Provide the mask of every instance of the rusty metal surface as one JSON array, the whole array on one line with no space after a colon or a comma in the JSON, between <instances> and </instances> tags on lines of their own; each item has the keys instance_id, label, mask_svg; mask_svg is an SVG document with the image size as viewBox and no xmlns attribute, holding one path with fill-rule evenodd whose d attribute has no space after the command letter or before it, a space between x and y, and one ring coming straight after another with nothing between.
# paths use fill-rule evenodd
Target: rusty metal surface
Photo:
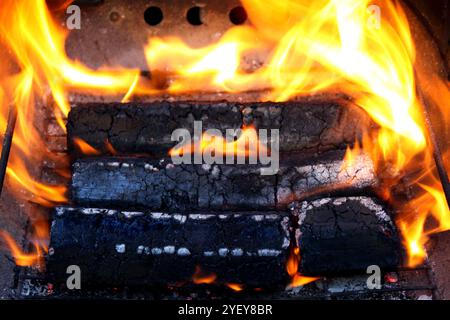
<instances>
[{"instance_id":1,"label":"rusty metal surface","mask_svg":"<svg viewBox=\"0 0 450 320\"><path fill-rule=\"evenodd\" d=\"M404 0L409 5L425 26L438 44L443 55L448 51L450 31L450 0L435 0L431 1L415 0Z\"/></svg>"},{"instance_id":2,"label":"rusty metal surface","mask_svg":"<svg viewBox=\"0 0 450 320\"><path fill-rule=\"evenodd\" d=\"M440 54L443 58L447 72L447 79L450 80L450 0L420 1L422 0L405 0L418 19L425 28L430 36L439 48Z\"/></svg>"},{"instance_id":3,"label":"rusty metal surface","mask_svg":"<svg viewBox=\"0 0 450 320\"><path fill-rule=\"evenodd\" d=\"M435 293L435 297L438 299L450 300L450 232L445 232L433 236L431 241L429 245L430 247L428 251L429 253L429 261L431 269L432 280L437 286Z\"/></svg>"},{"instance_id":4,"label":"rusty metal surface","mask_svg":"<svg viewBox=\"0 0 450 320\"><path fill-rule=\"evenodd\" d=\"M114 0L107 0L98 5L91 5L81 6L81 30L71 30L66 43L66 50L69 56L80 61L93 68L97 68L105 65L114 66L118 65L131 68L148 69L142 49L150 37L155 36L161 37L174 35L179 37L192 47L204 46L218 40L228 28L234 26L229 17L230 10L240 5L239 0L230 0L226 1L216 0L195 1L183 0L173 0L169 1L159 0L136 0L132 1ZM153 6L162 9L163 19L160 24L152 26L146 23L144 19L144 13L146 9ZM194 6L200 7L201 25L191 25L186 18L187 11ZM61 16L63 22L65 17Z\"/></svg>"}]
</instances>

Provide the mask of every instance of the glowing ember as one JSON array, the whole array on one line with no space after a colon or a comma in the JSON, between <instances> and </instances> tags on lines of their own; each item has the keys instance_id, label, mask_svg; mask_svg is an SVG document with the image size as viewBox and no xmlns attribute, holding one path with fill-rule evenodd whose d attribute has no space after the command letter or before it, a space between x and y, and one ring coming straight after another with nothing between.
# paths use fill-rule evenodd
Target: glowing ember
<instances>
[{"instance_id":1,"label":"glowing ember","mask_svg":"<svg viewBox=\"0 0 450 320\"><path fill-rule=\"evenodd\" d=\"M238 292L242 291L244 288L244 286L240 284L234 283L227 283L226 286L233 290L233 291Z\"/></svg>"},{"instance_id":2,"label":"glowing ember","mask_svg":"<svg viewBox=\"0 0 450 320\"><path fill-rule=\"evenodd\" d=\"M196 284L211 284L215 282L217 278L216 274L212 273L208 273L203 271L199 266L196 266L196 269L194 274L192 277L192 281Z\"/></svg>"}]
</instances>

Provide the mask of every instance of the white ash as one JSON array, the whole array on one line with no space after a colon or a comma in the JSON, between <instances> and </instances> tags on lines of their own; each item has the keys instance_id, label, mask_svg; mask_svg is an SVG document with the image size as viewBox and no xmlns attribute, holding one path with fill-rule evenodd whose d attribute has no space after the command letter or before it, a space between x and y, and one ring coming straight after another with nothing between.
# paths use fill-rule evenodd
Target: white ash
<instances>
[{"instance_id":1,"label":"white ash","mask_svg":"<svg viewBox=\"0 0 450 320\"><path fill-rule=\"evenodd\" d=\"M175 165L171 163L168 163L165 168L167 169L171 169L175 168Z\"/></svg>"},{"instance_id":2,"label":"white ash","mask_svg":"<svg viewBox=\"0 0 450 320\"><path fill-rule=\"evenodd\" d=\"M181 247L183 248L179 248L177 251L177 255L182 256L187 256L191 254L189 250L187 248Z\"/></svg>"},{"instance_id":3,"label":"white ash","mask_svg":"<svg viewBox=\"0 0 450 320\"><path fill-rule=\"evenodd\" d=\"M189 214L189 219L196 220L205 220L215 217L215 215L209 214Z\"/></svg>"},{"instance_id":4,"label":"white ash","mask_svg":"<svg viewBox=\"0 0 450 320\"><path fill-rule=\"evenodd\" d=\"M264 215L254 215L253 214L252 219L256 221L260 221L264 220Z\"/></svg>"},{"instance_id":5,"label":"white ash","mask_svg":"<svg viewBox=\"0 0 450 320\"><path fill-rule=\"evenodd\" d=\"M142 254L144 251L145 247L141 245L139 246L138 246L137 250L137 254Z\"/></svg>"},{"instance_id":6,"label":"white ash","mask_svg":"<svg viewBox=\"0 0 450 320\"><path fill-rule=\"evenodd\" d=\"M120 165L120 163L118 162L108 162L107 165L111 167L119 167Z\"/></svg>"},{"instance_id":7,"label":"white ash","mask_svg":"<svg viewBox=\"0 0 450 320\"><path fill-rule=\"evenodd\" d=\"M290 241L288 237L284 237L282 247L284 249L288 248L290 245Z\"/></svg>"},{"instance_id":8,"label":"white ash","mask_svg":"<svg viewBox=\"0 0 450 320\"><path fill-rule=\"evenodd\" d=\"M110 215L114 215L118 213L118 211L116 210L105 209L91 208L86 208L81 210L82 213L88 215L103 214Z\"/></svg>"},{"instance_id":9,"label":"white ash","mask_svg":"<svg viewBox=\"0 0 450 320\"><path fill-rule=\"evenodd\" d=\"M174 214L173 216L173 220L174 219L178 221L183 224L184 223L186 222L187 218L187 216L185 215L178 214Z\"/></svg>"},{"instance_id":10,"label":"white ash","mask_svg":"<svg viewBox=\"0 0 450 320\"><path fill-rule=\"evenodd\" d=\"M327 291L330 293L345 293L343 292L351 293L349 292L368 291L367 284L367 275L357 275L350 277L337 277L329 278L327 285Z\"/></svg>"},{"instance_id":11,"label":"white ash","mask_svg":"<svg viewBox=\"0 0 450 320\"><path fill-rule=\"evenodd\" d=\"M169 254L174 254L175 252L175 247L173 246L166 246L163 248L164 252L164 253Z\"/></svg>"},{"instance_id":12,"label":"white ash","mask_svg":"<svg viewBox=\"0 0 450 320\"><path fill-rule=\"evenodd\" d=\"M162 219L171 219L172 217L172 216L166 213L154 212L152 212L151 215L152 218L157 220Z\"/></svg>"},{"instance_id":13,"label":"white ash","mask_svg":"<svg viewBox=\"0 0 450 320\"><path fill-rule=\"evenodd\" d=\"M218 251L219 255L223 257L224 257L228 254L229 250L230 249L224 248L220 248Z\"/></svg>"},{"instance_id":14,"label":"white ash","mask_svg":"<svg viewBox=\"0 0 450 320\"><path fill-rule=\"evenodd\" d=\"M366 207L374 211L378 218L382 221L393 223L390 217L387 213L383 208L383 207L373 201L373 199L365 197L361 197L360 200Z\"/></svg>"},{"instance_id":15,"label":"white ash","mask_svg":"<svg viewBox=\"0 0 450 320\"><path fill-rule=\"evenodd\" d=\"M240 248L234 248L236 249L232 249L231 254L234 256L242 256L243 254L243 250Z\"/></svg>"},{"instance_id":16,"label":"white ash","mask_svg":"<svg viewBox=\"0 0 450 320\"><path fill-rule=\"evenodd\" d=\"M126 249L126 245L124 244L116 244L115 246L116 252L120 253L122 253L120 254L125 253Z\"/></svg>"},{"instance_id":17,"label":"white ash","mask_svg":"<svg viewBox=\"0 0 450 320\"><path fill-rule=\"evenodd\" d=\"M212 172L211 173L212 176L214 177L218 177L220 172L220 170L218 166L216 164L213 168Z\"/></svg>"},{"instance_id":18,"label":"white ash","mask_svg":"<svg viewBox=\"0 0 450 320\"><path fill-rule=\"evenodd\" d=\"M327 186L345 186L362 189L361 188L376 186L378 183L376 176L373 162L369 156L363 154L356 156L353 165L346 166L344 160L337 160L326 163L319 163L312 165L300 166L295 168L298 174L306 178L298 181L293 191L290 185L279 186L277 190L277 195L278 201L282 203L287 202L292 198L294 192L295 199L301 199L305 192L317 188Z\"/></svg>"},{"instance_id":19,"label":"white ash","mask_svg":"<svg viewBox=\"0 0 450 320\"><path fill-rule=\"evenodd\" d=\"M258 255L261 256L270 256L274 257L279 256L282 252L280 250L270 249L259 249L258 251Z\"/></svg>"},{"instance_id":20,"label":"white ash","mask_svg":"<svg viewBox=\"0 0 450 320\"><path fill-rule=\"evenodd\" d=\"M204 164L203 163L202 168L204 171L209 171L211 169L211 165L209 164Z\"/></svg>"},{"instance_id":21,"label":"white ash","mask_svg":"<svg viewBox=\"0 0 450 320\"><path fill-rule=\"evenodd\" d=\"M141 212L134 212L126 211L122 211L122 213L126 218L130 218L138 216L141 216L145 213Z\"/></svg>"},{"instance_id":22,"label":"white ash","mask_svg":"<svg viewBox=\"0 0 450 320\"><path fill-rule=\"evenodd\" d=\"M56 210L56 215L61 216L63 215L66 210L66 208L62 207L57 207Z\"/></svg>"},{"instance_id":23,"label":"white ash","mask_svg":"<svg viewBox=\"0 0 450 320\"><path fill-rule=\"evenodd\" d=\"M290 243L290 222L290 218L288 217L284 217L281 222L281 225L285 234L285 236L283 240L282 248L284 249L288 247L289 247Z\"/></svg>"},{"instance_id":24,"label":"white ash","mask_svg":"<svg viewBox=\"0 0 450 320\"><path fill-rule=\"evenodd\" d=\"M153 248L152 247L151 252L153 255L158 255L162 254L163 250L160 248Z\"/></svg>"}]
</instances>

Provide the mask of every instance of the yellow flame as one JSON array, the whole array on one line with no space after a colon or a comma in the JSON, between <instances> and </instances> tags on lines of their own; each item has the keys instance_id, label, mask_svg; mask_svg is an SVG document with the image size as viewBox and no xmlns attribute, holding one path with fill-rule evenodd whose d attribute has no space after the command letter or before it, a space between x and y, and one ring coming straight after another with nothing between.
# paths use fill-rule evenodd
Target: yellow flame
<instances>
[{"instance_id":1,"label":"yellow flame","mask_svg":"<svg viewBox=\"0 0 450 320\"><path fill-rule=\"evenodd\" d=\"M34 122L38 116L37 108L45 102L49 92L55 102L53 113L61 127L65 130L64 118L69 110L67 95L68 89L86 90L93 89L102 92L132 92L131 88L139 72L135 70L116 69L91 70L79 63L68 58L64 49L66 33L52 18L45 1L5 0L0 3L0 45L9 51L6 62L15 67L7 68L0 67L0 100L1 106L0 127L3 132L6 128L7 118L11 110L17 110L17 120L10 160L8 166L8 183L13 185L12 191L23 189L29 193L18 192L17 196L30 195L33 200L48 205L53 203L66 201L64 186L51 186L38 182L31 169L46 159L51 159L55 156L49 152L42 135L35 127ZM62 5L66 6L71 1L65 1Z\"/></svg>"},{"instance_id":2,"label":"yellow flame","mask_svg":"<svg viewBox=\"0 0 450 320\"><path fill-rule=\"evenodd\" d=\"M267 154L268 150L264 144L259 141L258 134L255 128L251 126L241 129L241 133L237 139L229 142L226 137L209 135L207 131L204 132L199 140L191 144L187 144L172 148L169 152L169 156L180 156L184 154L195 154L193 153L204 155L204 154L213 155L216 157L220 158L231 155L238 157L258 157L258 154Z\"/></svg>"},{"instance_id":3,"label":"yellow flame","mask_svg":"<svg viewBox=\"0 0 450 320\"><path fill-rule=\"evenodd\" d=\"M335 88L355 96L356 103L366 110L378 123L403 137L408 147L418 151L425 147L425 138L419 123L413 73L414 50L406 18L401 8L386 2L384 13L391 20L378 29L367 23L368 16L367 9L369 1L345 0L341 1L319 0L307 3L301 0L289 0L280 5L276 0L265 1L263 6L258 0L243 0L252 22L257 28L243 27L232 28L215 44L205 48L191 48L176 38L151 39L146 47L147 59L150 67L167 71L178 76L170 85L168 91L179 92L200 89L210 88L229 91L240 91L267 87L272 89L266 100L284 101L295 95L328 90ZM268 64L249 74L240 69L242 55L249 50L265 48L271 45L272 49ZM269 37L263 45L254 39L260 39L262 34ZM275 23L280 16L284 18L280 28ZM279 17L275 18L273 12L280 13Z\"/></svg>"},{"instance_id":4,"label":"yellow flame","mask_svg":"<svg viewBox=\"0 0 450 320\"><path fill-rule=\"evenodd\" d=\"M356 162L356 158L361 155L362 152L361 147L358 141L357 140L353 148L349 146L347 146L342 165L341 169L340 167L340 172L344 172L350 169L354 166Z\"/></svg>"}]
</instances>

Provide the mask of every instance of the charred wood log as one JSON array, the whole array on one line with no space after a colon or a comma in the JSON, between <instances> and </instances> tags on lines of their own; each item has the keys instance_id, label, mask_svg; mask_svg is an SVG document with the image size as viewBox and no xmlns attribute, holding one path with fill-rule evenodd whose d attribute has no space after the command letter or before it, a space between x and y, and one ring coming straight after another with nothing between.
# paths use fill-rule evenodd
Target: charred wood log
<instances>
[{"instance_id":1,"label":"charred wood log","mask_svg":"<svg viewBox=\"0 0 450 320\"><path fill-rule=\"evenodd\" d=\"M272 212L262 213L184 214L174 214L147 212L130 212L102 209L91 209L58 207L55 213L51 229L51 237L47 268L51 281L65 283L67 276L66 270L69 265L78 265L82 273L82 287L98 285L113 286L117 285L136 286L159 284L172 284L191 280L198 267L206 273L215 273L216 281L239 283L251 286L274 286L285 285L288 278L285 267L290 239L288 232L290 221L287 213ZM196 282L201 282L197 275Z\"/></svg>"},{"instance_id":2,"label":"charred wood log","mask_svg":"<svg viewBox=\"0 0 450 320\"><path fill-rule=\"evenodd\" d=\"M398 234L387 210L373 198L365 197L343 197L339 198L326 198L318 200L301 202L295 210L299 216L299 228L296 234L296 238L299 246L301 255L300 270L304 275L322 275L360 271L365 272L370 265L376 265L383 269L394 269L401 264L402 257L401 246Z\"/></svg>"},{"instance_id":3,"label":"charred wood log","mask_svg":"<svg viewBox=\"0 0 450 320\"><path fill-rule=\"evenodd\" d=\"M149 208L153 210L167 210L171 211L204 209L209 210L255 210L286 209L287 204L295 200L303 199L311 194L353 189L361 190L373 187L377 184L371 160L363 155L357 157L352 165L346 168L342 154L333 153L317 159L311 164L297 162L294 156L281 163L279 170L275 175L261 175L262 165L194 165L188 164L174 165L169 158L159 161L137 158L89 158L81 159L73 164L73 173L71 185L72 200L79 205L85 206Z\"/></svg>"},{"instance_id":4,"label":"charred wood log","mask_svg":"<svg viewBox=\"0 0 450 320\"><path fill-rule=\"evenodd\" d=\"M330 150L354 142L361 132L369 127L371 123L368 116L361 110L348 102L339 101L339 103L299 102L271 103L231 103L227 102L217 103L164 102L142 103L90 103L74 105L69 113L67 127L69 152L76 157L84 156L77 146L74 139L81 139L99 151L100 154L110 154L111 147L119 154L149 154L163 157L177 143L171 140L172 132L176 129L185 128L193 134L194 120L202 121L204 131L211 128L221 130L224 135L227 129L238 129L246 125L253 125L259 129L280 129L280 152L300 151L313 153Z\"/></svg>"}]
</instances>

